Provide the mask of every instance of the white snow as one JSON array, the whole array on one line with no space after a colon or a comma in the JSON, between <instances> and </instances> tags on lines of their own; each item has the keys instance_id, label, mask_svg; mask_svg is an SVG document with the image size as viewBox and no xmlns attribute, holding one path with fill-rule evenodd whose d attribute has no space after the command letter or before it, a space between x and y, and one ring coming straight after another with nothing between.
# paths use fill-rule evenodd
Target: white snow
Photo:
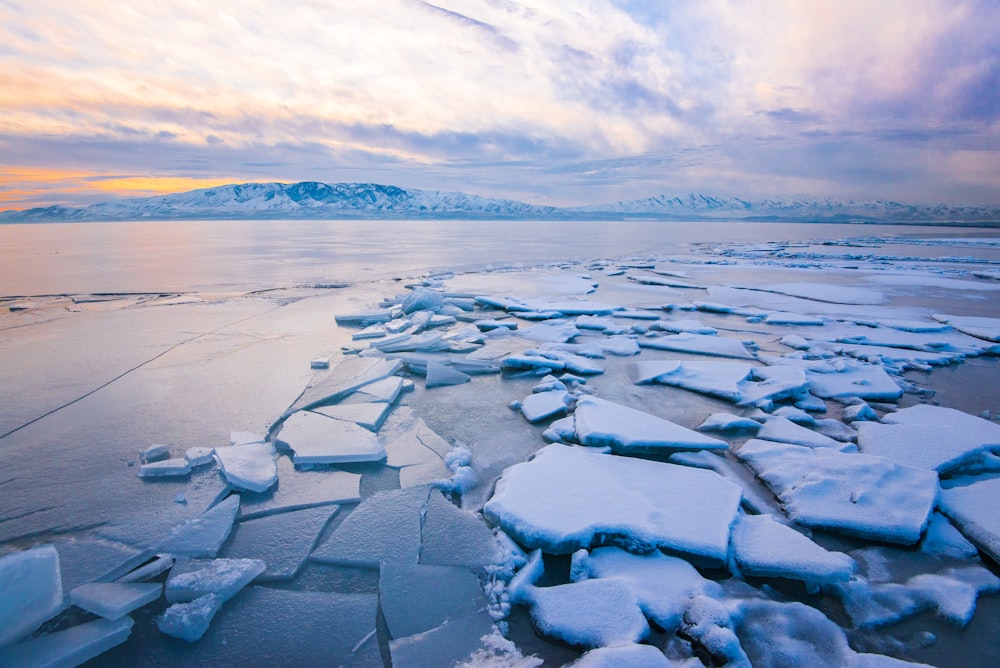
<instances>
[{"instance_id":1,"label":"white snow","mask_svg":"<svg viewBox=\"0 0 1000 668\"><path fill-rule=\"evenodd\" d=\"M63 601L63 594L59 554L52 545L44 545L0 557L0 647L8 645L26 636L61 609Z\"/></svg>"},{"instance_id":2,"label":"white snow","mask_svg":"<svg viewBox=\"0 0 1000 668\"><path fill-rule=\"evenodd\" d=\"M646 551L661 547L722 561L728 552L729 527L735 518L741 495L739 488L714 472L662 463L595 453L554 443L540 450L531 461L515 465L505 470L483 512L489 520L528 547L542 547L550 553L570 553L580 548L610 544L626 546L631 550Z\"/></svg>"},{"instance_id":3,"label":"white snow","mask_svg":"<svg viewBox=\"0 0 1000 668\"><path fill-rule=\"evenodd\" d=\"M700 431L709 431L732 432L749 431L756 432L761 427L761 423L751 419L734 415L729 413L712 413L696 428Z\"/></svg>"},{"instance_id":4,"label":"white snow","mask_svg":"<svg viewBox=\"0 0 1000 668\"><path fill-rule=\"evenodd\" d=\"M110 620L116 620L141 607L158 599L162 592L163 586L158 583L113 583L95 582L82 585L72 590L70 594L70 602L77 607Z\"/></svg>"},{"instance_id":5,"label":"white snow","mask_svg":"<svg viewBox=\"0 0 1000 668\"><path fill-rule=\"evenodd\" d=\"M669 668L675 664L668 660L660 650L651 645L634 644L597 648L586 652L580 659L569 665L573 668L618 668L624 666L631 668Z\"/></svg>"},{"instance_id":6,"label":"white snow","mask_svg":"<svg viewBox=\"0 0 1000 668\"><path fill-rule=\"evenodd\" d=\"M264 492L276 483L278 478L276 465L274 459L275 447L270 443L232 446L222 446L215 448L215 455L219 463L222 474L229 484L236 489L257 492Z\"/></svg>"},{"instance_id":7,"label":"white snow","mask_svg":"<svg viewBox=\"0 0 1000 668\"><path fill-rule=\"evenodd\" d=\"M614 579L596 579L549 587L532 587L527 594L533 623L540 632L574 646L588 648L632 644L644 639L649 633L649 626L639 607L638 598L626 584Z\"/></svg>"},{"instance_id":8,"label":"white snow","mask_svg":"<svg viewBox=\"0 0 1000 668\"><path fill-rule=\"evenodd\" d=\"M733 358L753 359L753 356L740 341L720 336L686 333L659 337L645 338L639 339L639 346L656 349Z\"/></svg>"},{"instance_id":9,"label":"white snow","mask_svg":"<svg viewBox=\"0 0 1000 668\"><path fill-rule=\"evenodd\" d=\"M311 411L333 418L353 422L373 432L378 432L392 408L391 403L383 402L359 402L318 407Z\"/></svg>"},{"instance_id":10,"label":"white snow","mask_svg":"<svg viewBox=\"0 0 1000 668\"><path fill-rule=\"evenodd\" d=\"M528 422L534 423L562 415L567 411L569 396L565 390L553 390L551 391L534 393L522 400L520 410Z\"/></svg>"},{"instance_id":11,"label":"white snow","mask_svg":"<svg viewBox=\"0 0 1000 668\"><path fill-rule=\"evenodd\" d=\"M810 391L821 398L828 399L855 397L871 401L894 401L903 395L903 391L881 366L841 360L839 364L830 364L810 368L806 370Z\"/></svg>"},{"instance_id":12,"label":"white snow","mask_svg":"<svg viewBox=\"0 0 1000 668\"><path fill-rule=\"evenodd\" d=\"M586 446L609 446L617 453L630 453L669 450L700 449L727 449L728 443L709 437L656 416L593 396L583 396L577 402L574 414L577 441Z\"/></svg>"},{"instance_id":13,"label":"white snow","mask_svg":"<svg viewBox=\"0 0 1000 668\"><path fill-rule=\"evenodd\" d=\"M780 500L788 517L806 526L829 529L869 539L911 545L919 540L936 502L938 490L937 475L932 471L901 465L884 458L869 455L842 453L829 448L816 449L752 439L739 448L736 455L751 467Z\"/></svg>"},{"instance_id":14,"label":"white snow","mask_svg":"<svg viewBox=\"0 0 1000 668\"><path fill-rule=\"evenodd\" d=\"M803 426L797 424L786 418L779 416L769 416L757 432L757 438L765 440L793 444L813 448L831 448L839 450L846 448L855 452L857 448L853 446L847 446L843 443Z\"/></svg>"},{"instance_id":15,"label":"white snow","mask_svg":"<svg viewBox=\"0 0 1000 668\"><path fill-rule=\"evenodd\" d=\"M638 384L656 383L679 387L734 402L739 401L742 396L740 383L750 377L752 367L749 363L710 361L685 361L665 360L663 361L643 361L632 363L629 368L634 382Z\"/></svg>"},{"instance_id":16,"label":"white snow","mask_svg":"<svg viewBox=\"0 0 1000 668\"><path fill-rule=\"evenodd\" d=\"M158 477L181 476L191 473L191 466L186 458L171 458L173 459L160 460L141 465L138 475L141 477Z\"/></svg>"},{"instance_id":17,"label":"white snow","mask_svg":"<svg viewBox=\"0 0 1000 668\"><path fill-rule=\"evenodd\" d=\"M818 583L847 581L854 574L855 562L845 554L826 550L798 531L776 521L768 515L740 515L732 530L732 544L733 556L741 571L746 575L770 577L780 577Z\"/></svg>"},{"instance_id":18,"label":"white snow","mask_svg":"<svg viewBox=\"0 0 1000 668\"><path fill-rule=\"evenodd\" d=\"M384 448L376 435L364 428L352 422L336 419L309 411L297 411L286 419L278 435L279 439L293 451L293 459L296 465L311 464L325 464L378 461L385 459L386 455Z\"/></svg>"},{"instance_id":19,"label":"white snow","mask_svg":"<svg viewBox=\"0 0 1000 668\"><path fill-rule=\"evenodd\" d=\"M997 499L1000 499L1000 478L993 478L966 485L942 490L940 496L940 510L949 517L963 534L996 562L1000 562L1000 514L996 509Z\"/></svg>"}]
</instances>

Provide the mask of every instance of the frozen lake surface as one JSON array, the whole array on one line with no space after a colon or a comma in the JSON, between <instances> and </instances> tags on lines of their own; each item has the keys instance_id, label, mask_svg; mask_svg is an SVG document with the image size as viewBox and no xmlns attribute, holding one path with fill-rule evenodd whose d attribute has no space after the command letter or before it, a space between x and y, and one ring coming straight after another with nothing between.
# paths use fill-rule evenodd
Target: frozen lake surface
<instances>
[{"instance_id":1,"label":"frozen lake surface","mask_svg":"<svg viewBox=\"0 0 1000 668\"><path fill-rule=\"evenodd\" d=\"M1000 530L994 512L1000 482L1000 231L965 228L729 223L558 222L238 221L0 226L0 623L0 664L46 651L99 665L193 665L276 662L298 665L537 665L623 665L643 659L653 665L868 665L882 655L939 666L998 664Z\"/></svg>"}]
</instances>

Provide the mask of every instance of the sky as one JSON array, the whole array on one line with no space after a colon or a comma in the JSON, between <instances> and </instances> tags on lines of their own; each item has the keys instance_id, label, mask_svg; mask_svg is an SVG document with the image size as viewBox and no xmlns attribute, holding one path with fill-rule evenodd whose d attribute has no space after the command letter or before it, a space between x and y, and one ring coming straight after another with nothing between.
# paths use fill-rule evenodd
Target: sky
<instances>
[{"instance_id":1,"label":"sky","mask_svg":"<svg viewBox=\"0 0 1000 668\"><path fill-rule=\"evenodd\" d=\"M60 204L74 205L250 181L370 182L431 190L459 191L559 207L695 192L728 197L800 196L930 203L1000 204L1000 0L433 0L296 0L161 0L151 3L92 0L0 0L0 210Z\"/></svg>"}]
</instances>

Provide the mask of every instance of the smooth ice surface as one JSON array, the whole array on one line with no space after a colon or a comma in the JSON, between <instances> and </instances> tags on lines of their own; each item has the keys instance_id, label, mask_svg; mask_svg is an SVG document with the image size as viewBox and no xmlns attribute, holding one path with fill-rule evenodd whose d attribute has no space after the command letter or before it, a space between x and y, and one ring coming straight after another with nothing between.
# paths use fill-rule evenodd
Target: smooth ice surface
<instances>
[{"instance_id":1,"label":"smooth ice surface","mask_svg":"<svg viewBox=\"0 0 1000 668\"><path fill-rule=\"evenodd\" d=\"M59 554L59 564L62 577L63 592L67 593L79 586L94 581L106 581L120 577L149 557L149 551L136 549L118 542L106 540L90 535L55 538L52 542Z\"/></svg>"},{"instance_id":2,"label":"smooth ice surface","mask_svg":"<svg viewBox=\"0 0 1000 668\"><path fill-rule=\"evenodd\" d=\"M903 391L882 367L868 364L856 363L847 363L838 368L830 367L806 370L812 393L824 399L855 397L872 401L894 401L902 395Z\"/></svg>"},{"instance_id":3,"label":"smooth ice surface","mask_svg":"<svg viewBox=\"0 0 1000 668\"><path fill-rule=\"evenodd\" d=\"M883 293L877 290L824 283L802 282L791 282L760 286L746 287L742 289L781 294L815 301L839 304L862 305L878 305L887 301Z\"/></svg>"},{"instance_id":4,"label":"smooth ice surface","mask_svg":"<svg viewBox=\"0 0 1000 668\"><path fill-rule=\"evenodd\" d=\"M741 495L738 487L710 471L610 455L597 454L558 443L541 449L531 461L515 465L505 470L483 512L494 523L526 546L564 554L602 544L618 544L638 552L662 547L723 561L728 551L729 528L735 517Z\"/></svg>"},{"instance_id":5,"label":"smooth ice surface","mask_svg":"<svg viewBox=\"0 0 1000 668\"><path fill-rule=\"evenodd\" d=\"M423 517L422 536L419 563L424 564L462 566L468 569L483 570L487 566L503 562L504 554L492 532L477 514L460 509L445 498L440 492L431 491Z\"/></svg>"},{"instance_id":6,"label":"smooth ice surface","mask_svg":"<svg viewBox=\"0 0 1000 668\"><path fill-rule=\"evenodd\" d=\"M984 451L983 445L978 439L970 438L966 433L951 426L925 424L924 425L884 424L867 422L858 427L858 447L864 453L882 456L903 464L931 469L943 473L974 459Z\"/></svg>"},{"instance_id":7,"label":"smooth ice surface","mask_svg":"<svg viewBox=\"0 0 1000 668\"><path fill-rule=\"evenodd\" d=\"M158 583L90 583L79 586L70 592L70 602L77 607L110 620L118 619L138 608L154 601L160 597L163 587Z\"/></svg>"},{"instance_id":8,"label":"smooth ice surface","mask_svg":"<svg viewBox=\"0 0 1000 668\"><path fill-rule=\"evenodd\" d=\"M687 333L651 338L643 338L638 341L641 347L697 354L712 355L721 357L753 359L753 356L740 341L720 336L715 336Z\"/></svg>"},{"instance_id":9,"label":"smooth ice surface","mask_svg":"<svg viewBox=\"0 0 1000 668\"><path fill-rule=\"evenodd\" d=\"M337 528L326 541L313 552L312 559L320 562L375 567L384 562L417 563L421 544L421 515L428 498L428 487L419 486L404 489L377 493L365 499Z\"/></svg>"},{"instance_id":10,"label":"smooth ice surface","mask_svg":"<svg viewBox=\"0 0 1000 668\"><path fill-rule=\"evenodd\" d=\"M912 425L929 425L946 426L961 434L966 438L980 441L985 448L1000 448L1000 425L955 409L927 404L919 404L910 407L886 414L882 421L889 424Z\"/></svg>"},{"instance_id":11,"label":"smooth ice surface","mask_svg":"<svg viewBox=\"0 0 1000 668\"><path fill-rule=\"evenodd\" d=\"M258 559L266 563L266 569L260 576L261 580L285 580L293 578L306 561L321 532L328 522L339 510L339 506L321 506L302 510L265 516L236 523L233 534L221 552L221 557Z\"/></svg>"},{"instance_id":12,"label":"smooth ice surface","mask_svg":"<svg viewBox=\"0 0 1000 668\"><path fill-rule=\"evenodd\" d=\"M297 411L328 403L332 403L367 385L394 375L402 366L402 361L384 359L373 357L348 357L339 362L336 367L328 372L323 372L321 379L306 389L284 414L289 415Z\"/></svg>"},{"instance_id":13,"label":"smooth ice surface","mask_svg":"<svg viewBox=\"0 0 1000 668\"><path fill-rule=\"evenodd\" d=\"M272 514L287 512L311 507L344 503L355 503L360 501L360 489L361 475L340 470L300 470L295 468L290 457L281 456L277 460L279 475L278 485L261 494L245 492L241 493L240 520Z\"/></svg>"},{"instance_id":14,"label":"smooth ice surface","mask_svg":"<svg viewBox=\"0 0 1000 668\"><path fill-rule=\"evenodd\" d=\"M352 396L358 396L370 401L393 404L403 390L405 381L402 377L393 376L366 385L357 390Z\"/></svg>"},{"instance_id":15,"label":"smooth ice surface","mask_svg":"<svg viewBox=\"0 0 1000 668\"><path fill-rule=\"evenodd\" d=\"M352 422L332 418L309 411L297 411L287 418L278 436L294 453L293 458L295 464L323 464L378 461L385 459L385 451L377 436L370 431Z\"/></svg>"},{"instance_id":16,"label":"smooth ice surface","mask_svg":"<svg viewBox=\"0 0 1000 668\"><path fill-rule=\"evenodd\" d=\"M691 597L702 594L717 593L718 585L706 579L686 560L666 555L657 551L644 555L633 554L616 547L599 547L588 553L581 551L573 555L571 578L577 581L593 578L617 580L624 584L634 593L644 614L662 628L669 631L678 628Z\"/></svg>"},{"instance_id":17,"label":"smooth ice surface","mask_svg":"<svg viewBox=\"0 0 1000 668\"><path fill-rule=\"evenodd\" d=\"M186 458L175 458L152 462L141 465L138 475L142 477L181 476L191 473L191 466Z\"/></svg>"},{"instance_id":18,"label":"smooth ice surface","mask_svg":"<svg viewBox=\"0 0 1000 668\"><path fill-rule=\"evenodd\" d=\"M780 577L818 583L847 581L856 569L853 560L845 554L826 550L798 531L780 523L766 515L740 515L732 530L732 545L733 555L741 571L746 575L772 577Z\"/></svg>"},{"instance_id":19,"label":"smooth ice surface","mask_svg":"<svg viewBox=\"0 0 1000 668\"><path fill-rule=\"evenodd\" d=\"M265 568L264 562L258 559L219 558L221 559L201 559L177 560L166 582L165 593L166 599L171 603L180 603L192 601L208 594L213 594L219 597L220 603L228 600L262 573Z\"/></svg>"},{"instance_id":20,"label":"smooth ice surface","mask_svg":"<svg viewBox=\"0 0 1000 668\"><path fill-rule=\"evenodd\" d=\"M425 387L429 389L433 388L464 384L471 381L471 376L458 370L443 364L428 361L426 371Z\"/></svg>"},{"instance_id":21,"label":"smooth ice surface","mask_svg":"<svg viewBox=\"0 0 1000 668\"><path fill-rule=\"evenodd\" d=\"M533 393L521 401L521 411L527 421L533 423L559 416L566 413L569 396L565 390L554 390L550 391Z\"/></svg>"},{"instance_id":22,"label":"smooth ice surface","mask_svg":"<svg viewBox=\"0 0 1000 668\"><path fill-rule=\"evenodd\" d=\"M378 432L392 408L392 404L385 402L371 402L369 403L354 403L317 407L312 411L333 418L353 422L373 432Z\"/></svg>"},{"instance_id":23,"label":"smooth ice surface","mask_svg":"<svg viewBox=\"0 0 1000 668\"><path fill-rule=\"evenodd\" d=\"M63 595L59 555L55 548L49 544L0 557L0 648L24 637L60 610L63 602Z\"/></svg>"},{"instance_id":24,"label":"smooth ice surface","mask_svg":"<svg viewBox=\"0 0 1000 668\"><path fill-rule=\"evenodd\" d=\"M934 318L953 327L963 333L991 342L1000 342L1000 318L967 316L958 316L935 314Z\"/></svg>"},{"instance_id":25,"label":"smooth ice surface","mask_svg":"<svg viewBox=\"0 0 1000 668\"><path fill-rule=\"evenodd\" d=\"M476 653L482 646L483 639L492 635L495 628L487 614L473 614L450 619L440 626L425 632L390 641L389 648L393 668L421 668L438 665L453 666L466 660L472 660Z\"/></svg>"},{"instance_id":26,"label":"smooth ice surface","mask_svg":"<svg viewBox=\"0 0 1000 668\"><path fill-rule=\"evenodd\" d=\"M709 437L653 415L592 396L585 396L578 400L575 412L576 435L581 444L591 446L609 446L615 451L621 453L645 452L669 449L726 449L729 445L723 441Z\"/></svg>"},{"instance_id":27,"label":"smooth ice surface","mask_svg":"<svg viewBox=\"0 0 1000 668\"><path fill-rule=\"evenodd\" d=\"M940 496L940 505L942 512L946 514L963 534L987 554L996 562L1000 563L1000 515L997 511L997 501L1000 497L1000 478L993 478L962 486L942 490Z\"/></svg>"},{"instance_id":28,"label":"smooth ice surface","mask_svg":"<svg viewBox=\"0 0 1000 668\"><path fill-rule=\"evenodd\" d=\"M595 579L550 587L533 587L527 594L533 623L540 632L577 647L591 648L631 644L643 639L649 634L649 626L639 607L639 599L626 584L614 579Z\"/></svg>"},{"instance_id":29,"label":"smooth ice surface","mask_svg":"<svg viewBox=\"0 0 1000 668\"><path fill-rule=\"evenodd\" d=\"M214 557L230 533L235 516L239 509L240 497L235 494L228 497L198 517L174 528L166 538L156 548L158 552L171 554L178 557Z\"/></svg>"},{"instance_id":30,"label":"smooth ice surface","mask_svg":"<svg viewBox=\"0 0 1000 668\"><path fill-rule=\"evenodd\" d=\"M631 668L669 668L675 664L668 660L660 650L653 646L647 645L634 644L611 647L596 648L585 653L581 658L569 665L573 668L618 668L624 666Z\"/></svg>"},{"instance_id":31,"label":"smooth ice surface","mask_svg":"<svg viewBox=\"0 0 1000 668\"><path fill-rule=\"evenodd\" d=\"M757 438L765 440L794 444L812 448L828 448L841 449L844 444L822 434L795 423L788 419L780 416L771 416L765 419L764 423L757 432Z\"/></svg>"},{"instance_id":32,"label":"smooth ice surface","mask_svg":"<svg viewBox=\"0 0 1000 668\"><path fill-rule=\"evenodd\" d=\"M194 447L188 449L185 453L185 457L192 468L211 464L215 462L214 455L214 448L206 447Z\"/></svg>"},{"instance_id":33,"label":"smooth ice surface","mask_svg":"<svg viewBox=\"0 0 1000 668\"><path fill-rule=\"evenodd\" d=\"M843 453L826 448L815 449L754 439L747 442L737 450L737 456L751 467L779 498L788 517L804 525L838 531L870 539L896 543L912 544L918 541L936 502L938 490L937 476L933 471L900 465L885 458L861 454Z\"/></svg>"},{"instance_id":34,"label":"smooth ice surface","mask_svg":"<svg viewBox=\"0 0 1000 668\"><path fill-rule=\"evenodd\" d=\"M484 612L488 603L478 579L470 570L461 567L387 563L382 566L379 579L380 606L391 637L397 639L428 631L439 626L448 620Z\"/></svg>"},{"instance_id":35,"label":"smooth ice surface","mask_svg":"<svg viewBox=\"0 0 1000 668\"><path fill-rule=\"evenodd\" d=\"M206 594L188 602L176 603L169 606L161 616L157 617L156 624L161 633L190 642L195 642L201 639L208 630L212 620L223 604L221 597L215 594Z\"/></svg>"},{"instance_id":36,"label":"smooth ice surface","mask_svg":"<svg viewBox=\"0 0 1000 668\"><path fill-rule=\"evenodd\" d=\"M0 665L9 666L69 667L80 665L122 643L129 637L134 622L130 617L126 616L114 621L101 619L76 626L0 649Z\"/></svg>"},{"instance_id":37,"label":"smooth ice surface","mask_svg":"<svg viewBox=\"0 0 1000 668\"><path fill-rule=\"evenodd\" d=\"M229 484L235 489L256 492L264 492L277 482L277 469L274 459L276 450L271 443L228 446L215 447L215 455L219 462L221 472Z\"/></svg>"},{"instance_id":38,"label":"smooth ice surface","mask_svg":"<svg viewBox=\"0 0 1000 668\"><path fill-rule=\"evenodd\" d=\"M750 377L751 365L747 363L703 361L665 361L637 361L630 366L635 384L655 383L669 385L707 394L722 399L734 402L739 401L742 395L740 383Z\"/></svg>"}]
</instances>

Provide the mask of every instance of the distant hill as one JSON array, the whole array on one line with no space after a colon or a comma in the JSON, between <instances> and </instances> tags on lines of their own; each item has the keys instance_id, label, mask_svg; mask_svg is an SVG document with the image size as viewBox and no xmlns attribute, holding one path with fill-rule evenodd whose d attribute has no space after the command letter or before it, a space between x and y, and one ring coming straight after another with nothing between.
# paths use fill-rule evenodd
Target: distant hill
<instances>
[{"instance_id":1,"label":"distant hill","mask_svg":"<svg viewBox=\"0 0 1000 668\"><path fill-rule=\"evenodd\" d=\"M1000 207L937 205L933 206L911 205L888 201L859 202L833 199L810 200L781 198L749 200L692 194L680 197L662 196L610 204L568 208L536 206L513 200L489 198L457 192L425 191L378 184L301 182L292 184L268 183L236 184L153 197L114 200L81 207L59 206L0 212L0 222L14 223L129 220L212 219L352 218L445 219L559 219L755 220L760 221L938 223L1000 223Z\"/></svg>"}]
</instances>

